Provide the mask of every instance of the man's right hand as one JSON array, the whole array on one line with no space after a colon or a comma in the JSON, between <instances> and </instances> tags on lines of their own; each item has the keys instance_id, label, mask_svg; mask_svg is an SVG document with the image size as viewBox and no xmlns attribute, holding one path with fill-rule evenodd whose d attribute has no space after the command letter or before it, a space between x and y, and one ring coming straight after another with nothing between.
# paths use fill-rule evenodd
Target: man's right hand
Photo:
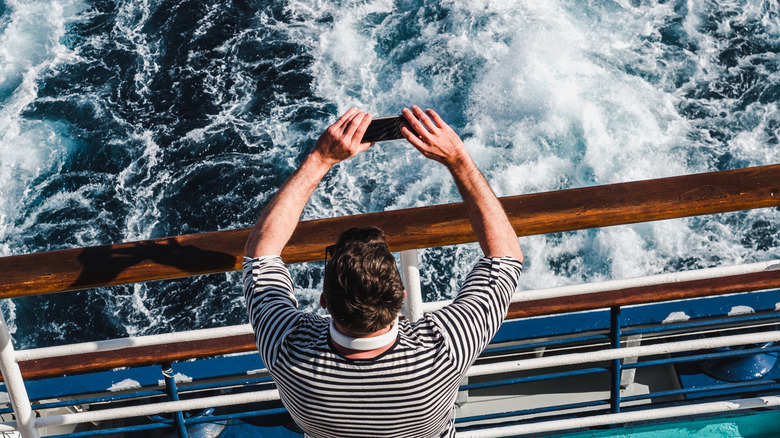
<instances>
[{"instance_id":1,"label":"man's right hand","mask_svg":"<svg viewBox=\"0 0 780 438\"><path fill-rule=\"evenodd\" d=\"M320 182L333 165L369 149L372 143L360 143L371 119L370 114L351 108L321 135L314 148L301 165L278 191L264 209L250 235L245 247L245 254L250 257L258 257L266 255L280 255L295 229L305 206Z\"/></svg>"},{"instance_id":2,"label":"man's right hand","mask_svg":"<svg viewBox=\"0 0 780 438\"><path fill-rule=\"evenodd\" d=\"M367 150L374 143L361 143L362 138L372 119L371 115L352 107L333 124L321 134L311 154L327 165L332 166Z\"/></svg>"}]
</instances>

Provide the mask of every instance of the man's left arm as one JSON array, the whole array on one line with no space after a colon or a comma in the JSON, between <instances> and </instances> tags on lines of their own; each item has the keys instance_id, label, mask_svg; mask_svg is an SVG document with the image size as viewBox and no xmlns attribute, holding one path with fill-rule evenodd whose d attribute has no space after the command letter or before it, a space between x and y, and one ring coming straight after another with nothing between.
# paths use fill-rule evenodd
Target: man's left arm
<instances>
[{"instance_id":1,"label":"man's left arm","mask_svg":"<svg viewBox=\"0 0 780 438\"><path fill-rule=\"evenodd\" d=\"M360 142L372 118L370 114L351 108L323 133L318 140L313 150L267 205L255 225L245 246L245 255L252 258L268 255L280 255L295 229L305 206L322 179L334 165L364 151L372 144Z\"/></svg>"}]
</instances>

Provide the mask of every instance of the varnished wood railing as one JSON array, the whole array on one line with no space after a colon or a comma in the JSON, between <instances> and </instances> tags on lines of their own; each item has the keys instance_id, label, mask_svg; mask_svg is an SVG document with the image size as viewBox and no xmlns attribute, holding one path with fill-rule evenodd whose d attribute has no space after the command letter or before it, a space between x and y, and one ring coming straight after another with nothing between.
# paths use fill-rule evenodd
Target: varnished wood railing
<instances>
[{"instance_id":1,"label":"varnished wood railing","mask_svg":"<svg viewBox=\"0 0 780 438\"><path fill-rule=\"evenodd\" d=\"M757 208L780 206L780 164L743 169L508 197L501 199L518 236L568 231ZM239 269L244 245L250 229L232 230L0 258L0 299L230 271ZM376 225L384 229L393 251L450 245L476 241L464 207L459 203L301 222L283 254L285 261L290 264L323 259L325 247L333 243L340 232L354 226Z\"/></svg>"},{"instance_id":2,"label":"varnished wood railing","mask_svg":"<svg viewBox=\"0 0 780 438\"><path fill-rule=\"evenodd\" d=\"M549 233L758 208L780 206L780 164L762 167L501 198L518 235ZM250 229L242 229L104 246L0 258L0 298L5 298L227 271L239 268L242 248ZM386 231L391 249L396 251L470 242L475 240L463 204L444 205L329 219L301 222L283 255L287 264L324 259L324 249L343 230L353 226L378 225ZM514 318L740 292L780 287L780 269L758 273L737 275L725 279L692 281L512 304L508 317ZM255 350L251 334L209 340L150 347L136 347L118 350L20 362L23 375L29 378L98 371L119 367L137 366Z\"/></svg>"}]
</instances>

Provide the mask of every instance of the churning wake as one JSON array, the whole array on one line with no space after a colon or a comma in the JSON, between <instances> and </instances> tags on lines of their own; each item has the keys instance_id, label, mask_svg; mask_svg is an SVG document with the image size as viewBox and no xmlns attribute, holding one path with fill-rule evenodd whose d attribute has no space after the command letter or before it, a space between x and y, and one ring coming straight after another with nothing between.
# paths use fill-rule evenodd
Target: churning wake
<instances>
[{"instance_id":1,"label":"churning wake","mask_svg":"<svg viewBox=\"0 0 780 438\"><path fill-rule=\"evenodd\" d=\"M779 163L780 7L777 1L490 1L366 0L362 1L10 0L0 5L0 256L251 226L262 207L309 150L322 129L353 104L378 116L394 114L412 104L434 108L458 131L498 195L503 196ZM520 287L528 289L780 258L780 212L777 208L522 238L527 265ZM3 305L20 345L26 347L243 323L246 316L236 273L13 300ZM382 144L331 171L303 214L310 219L459 201L457 191L444 169L401 141ZM422 251L424 292L430 300L450 297L478 253L475 244ZM320 262L292 268L302 304L314 310L321 279Z\"/></svg>"}]
</instances>

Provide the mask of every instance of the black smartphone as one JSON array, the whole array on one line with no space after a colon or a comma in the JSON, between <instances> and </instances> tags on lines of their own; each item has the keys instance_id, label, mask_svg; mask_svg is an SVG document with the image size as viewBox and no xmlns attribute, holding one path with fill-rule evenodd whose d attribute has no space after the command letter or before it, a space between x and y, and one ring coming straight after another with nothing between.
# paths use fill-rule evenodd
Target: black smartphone
<instances>
[{"instance_id":1,"label":"black smartphone","mask_svg":"<svg viewBox=\"0 0 780 438\"><path fill-rule=\"evenodd\" d=\"M378 142L399 139L403 138L400 128L401 124L406 119L402 116L388 116L386 117L374 118L368 127L361 141L362 142ZM407 127L413 132L415 131L407 124Z\"/></svg>"}]
</instances>

